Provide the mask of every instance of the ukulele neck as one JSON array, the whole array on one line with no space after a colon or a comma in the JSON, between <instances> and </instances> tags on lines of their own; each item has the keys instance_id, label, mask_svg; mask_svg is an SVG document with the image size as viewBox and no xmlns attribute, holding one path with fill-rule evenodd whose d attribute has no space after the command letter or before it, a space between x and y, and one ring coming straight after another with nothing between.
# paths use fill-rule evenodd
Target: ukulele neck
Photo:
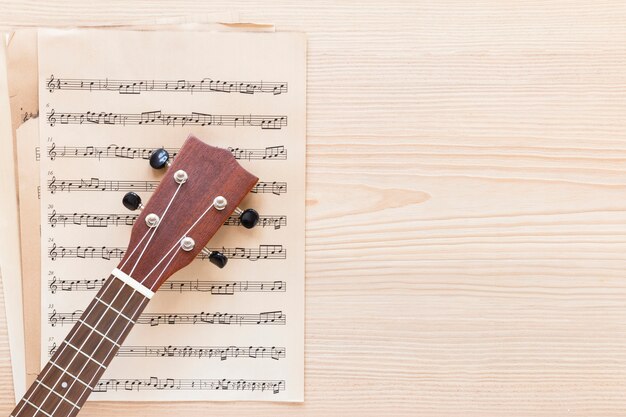
<instances>
[{"instance_id":1,"label":"ukulele neck","mask_svg":"<svg viewBox=\"0 0 626 417\"><path fill-rule=\"evenodd\" d=\"M243 169L228 150L211 147L191 135L186 141L171 166L133 226L128 247L118 269L114 269L111 275L79 318L79 311L63 318L55 316L49 317L51 325L68 322L75 324L66 339L61 344L13 412L11 417L49 417L76 416L92 390L98 390L99 380L155 291L170 276L187 265L198 256L210 239L224 223L244 197L257 184L258 178ZM126 196L123 203L137 208L139 201L132 202ZM224 266L226 258L222 255L218 266ZM257 219L245 219L253 226Z\"/></svg>"},{"instance_id":2,"label":"ukulele neck","mask_svg":"<svg viewBox=\"0 0 626 417\"><path fill-rule=\"evenodd\" d=\"M56 417L61 416L72 416L77 414L89 395L94 390L103 374L149 300L145 293L139 292L136 285L131 285L112 275L105 283L80 317L74 316L63 318L74 323L73 327L64 341L58 347L25 396L17 405L11 416L15 417L38 416ZM52 320L62 320L56 317Z\"/></svg>"}]
</instances>

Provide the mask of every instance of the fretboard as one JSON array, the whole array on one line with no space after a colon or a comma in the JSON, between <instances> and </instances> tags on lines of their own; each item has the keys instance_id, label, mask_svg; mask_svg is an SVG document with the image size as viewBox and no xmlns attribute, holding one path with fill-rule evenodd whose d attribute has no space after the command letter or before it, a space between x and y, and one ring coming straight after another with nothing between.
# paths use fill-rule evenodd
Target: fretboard
<instances>
[{"instance_id":1,"label":"fretboard","mask_svg":"<svg viewBox=\"0 0 626 417\"><path fill-rule=\"evenodd\" d=\"M77 414L104 372L146 305L149 299L119 279L111 276L106 282L92 301L59 347L11 414L14 417L50 417L73 416Z\"/></svg>"}]
</instances>

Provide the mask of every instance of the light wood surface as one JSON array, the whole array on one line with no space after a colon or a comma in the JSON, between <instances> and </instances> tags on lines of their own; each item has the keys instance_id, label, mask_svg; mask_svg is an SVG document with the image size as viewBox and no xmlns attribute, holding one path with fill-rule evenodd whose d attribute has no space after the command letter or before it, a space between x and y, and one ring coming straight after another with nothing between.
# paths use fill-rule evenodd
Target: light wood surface
<instances>
[{"instance_id":1,"label":"light wood surface","mask_svg":"<svg viewBox=\"0 0 626 417\"><path fill-rule=\"evenodd\" d=\"M333 416L504 416L624 416L626 407L626 3L620 1L570 2L524 1L341 2L181 1L40 2L11 0L0 3L0 24L75 24L131 21L139 17L174 16L224 10L238 11L243 21L275 22L279 29L303 30L309 36L308 87L306 401L298 405L246 403L88 404L80 416ZM5 320L0 316L0 414L8 415L12 403Z\"/></svg>"}]
</instances>

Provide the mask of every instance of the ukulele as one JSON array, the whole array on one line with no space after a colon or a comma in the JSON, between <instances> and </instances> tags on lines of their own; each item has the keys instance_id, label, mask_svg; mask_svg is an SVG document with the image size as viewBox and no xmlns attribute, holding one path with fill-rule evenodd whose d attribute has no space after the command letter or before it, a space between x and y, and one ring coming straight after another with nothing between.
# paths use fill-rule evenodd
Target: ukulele
<instances>
[{"instance_id":1,"label":"ukulele","mask_svg":"<svg viewBox=\"0 0 626 417\"><path fill-rule=\"evenodd\" d=\"M165 149L154 150L150 158L150 165L155 169L169 168L145 208L137 194L130 192L123 197L123 204L131 210L142 209L133 227L128 247L123 258L86 309L13 411L10 417L51 417L74 416L78 413L154 293L170 276L187 265L202 252L218 267L224 267L228 259L223 254L203 248L234 211L238 215L242 225L247 228L255 227L259 217L254 209L240 210L237 206L259 180L241 167L229 151L210 146L190 135L172 163Z\"/></svg>"}]
</instances>

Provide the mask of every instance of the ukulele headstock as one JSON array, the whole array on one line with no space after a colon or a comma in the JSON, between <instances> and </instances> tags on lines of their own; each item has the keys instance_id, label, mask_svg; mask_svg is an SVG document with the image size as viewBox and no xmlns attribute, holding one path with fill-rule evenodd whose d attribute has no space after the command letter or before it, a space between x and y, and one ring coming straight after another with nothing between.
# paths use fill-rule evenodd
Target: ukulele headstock
<instances>
[{"instance_id":1,"label":"ukulele headstock","mask_svg":"<svg viewBox=\"0 0 626 417\"><path fill-rule=\"evenodd\" d=\"M122 202L129 209L143 208L132 229L129 246L117 268L152 291L156 291L172 274L186 266L202 251L208 242L233 212L237 210L245 227L254 226L259 217L252 208L242 212L237 207L259 179L241 167L229 150L209 146L194 136L189 136L172 162L164 150L153 151L149 163L155 168L169 167L145 208L136 194L128 193ZM216 253L211 261L221 267L227 261Z\"/></svg>"}]
</instances>

